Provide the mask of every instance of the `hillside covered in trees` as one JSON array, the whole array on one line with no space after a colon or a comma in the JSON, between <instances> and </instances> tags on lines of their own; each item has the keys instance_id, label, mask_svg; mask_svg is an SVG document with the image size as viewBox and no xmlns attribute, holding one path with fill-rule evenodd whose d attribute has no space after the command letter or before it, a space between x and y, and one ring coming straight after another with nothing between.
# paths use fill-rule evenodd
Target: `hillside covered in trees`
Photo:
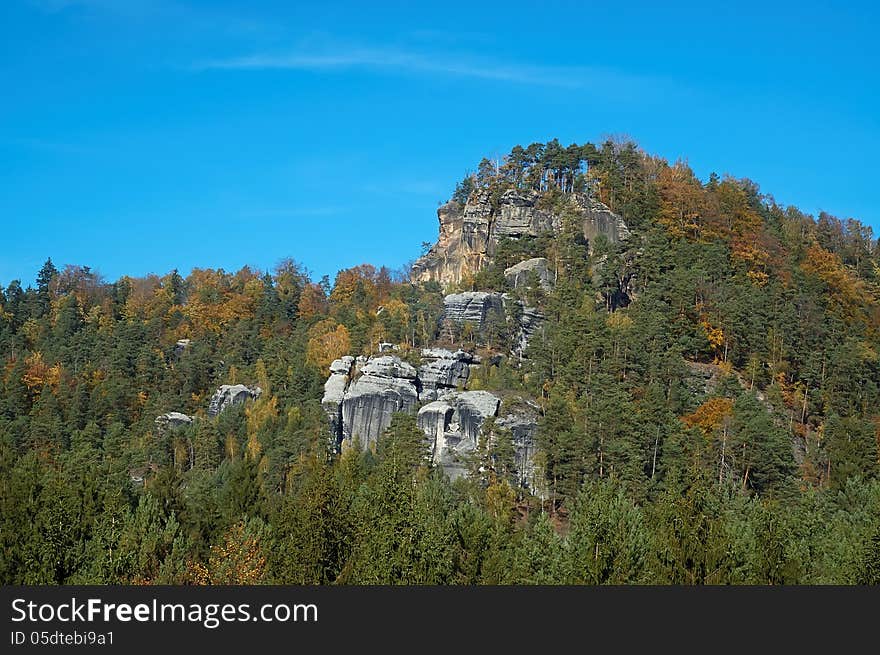
<instances>
[{"instance_id":1,"label":"hillside covered in trees","mask_svg":"<svg viewBox=\"0 0 880 655\"><path fill-rule=\"evenodd\" d=\"M686 164L653 157L629 141L565 146L556 141L516 147L501 161L485 160L459 183L441 214L441 239L425 257L444 263L465 252L452 277L424 266L411 276L364 264L316 282L292 260L270 271L201 269L107 282L86 266L44 264L34 287L5 281L0 298L0 579L4 584L397 584L873 584L880 581L880 248L869 226L824 214L814 217L775 202L750 180L714 175L700 181ZM494 393L505 407L524 402L537 416L526 485L510 431L490 417L479 425L475 450L459 463L465 475L451 476L432 459L417 410L398 411L373 444L340 439L328 418L325 383L339 360L393 352L396 370L422 370L427 348L467 352L468 390ZM492 320L452 321L449 298L497 298ZM510 230L527 214L547 230ZM349 362L344 376L363 374ZM481 236L462 225L486 226ZM601 228L587 231L585 215Z\"/></svg>"}]
</instances>

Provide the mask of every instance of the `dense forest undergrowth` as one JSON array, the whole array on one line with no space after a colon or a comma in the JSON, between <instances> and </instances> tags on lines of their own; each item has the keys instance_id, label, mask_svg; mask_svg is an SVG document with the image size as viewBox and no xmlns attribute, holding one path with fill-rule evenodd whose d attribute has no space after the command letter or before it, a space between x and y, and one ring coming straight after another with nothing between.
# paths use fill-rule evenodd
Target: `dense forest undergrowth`
<instances>
[{"instance_id":1,"label":"dense forest undergrowth","mask_svg":"<svg viewBox=\"0 0 880 655\"><path fill-rule=\"evenodd\" d=\"M630 583L681 584L875 583L880 581L880 361L880 250L868 226L822 214L816 218L777 203L749 180L715 176L701 182L683 162L671 164L620 141L565 147L555 141L515 149L501 162L485 161L459 184L452 201L464 205L473 193L532 188L561 220L558 234L502 242L490 263L452 290L367 265L340 271L334 281L315 281L292 260L269 272L202 269L107 282L86 266L44 264L33 287L12 280L0 292L0 581L9 584L137 583L204 584L435 584ZM442 344L482 354L471 388L528 395L539 405L540 486L523 490L513 476L509 441L489 423L467 477L452 482L425 460L424 436L411 415L399 413L376 449L342 449L332 442L320 401L330 362L345 354L374 354L380 342L396 344L402 357L416 362L421 348ZM442 320L444 291L502 290L543 312L543 329L520 354L514 314L482 331L451 327ZM625 220L632 234L625 242L585 241L567 207L576 192L597 198ZM503 270L531 256L553 262L554 285L509 286ZM209 417L207 402L220 384L259 385L260 397ZM173 410L195 418L186 426L159 425L155 418ZM713 371L712 388L693 388L694 367Z\"/></svg>"}]
</instances>

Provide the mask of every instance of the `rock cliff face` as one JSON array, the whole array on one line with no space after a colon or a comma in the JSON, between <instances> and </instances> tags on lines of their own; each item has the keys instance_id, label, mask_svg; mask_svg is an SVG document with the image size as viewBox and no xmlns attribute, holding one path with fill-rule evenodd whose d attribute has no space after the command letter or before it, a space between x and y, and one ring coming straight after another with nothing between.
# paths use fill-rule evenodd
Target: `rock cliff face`
<instances>
[{"instance_id":1,"label":"rock cliff face","mask_svg":"<svg viewBox=\"0 0 880 655\"><path fill-rule=\"evenodd\" d=\"M417 372L411 365L393 356L372 357L361 370L361 375L354 379L345 391L341 405L342 439L350 444L357 439L365 450L376 442L391 422L392 414L396 412L414 412L418 405L418 389Z\"/></svg>"},{"instance_id":2,"label":"rock cliff face","mask_svg":"<svg viewBox=\"0 0 880 655\"><path fill-rule=\"evenodd\" d=\"M485 329L491 320L505 322L504 302L501 294L485 292L464 292L445 296L443 318L449 320L458 325L469 323L479 331Z\"/></svg>"},{"instance_id":3,"label":"rock cliff face","mask_svg":"<svg viewBox=\"0 0 880 655\"><path fill-rule=\"evenodd\" d=\"M322 404L330 422L331 432L335 439L341 438L342 432L342 402L350 381L350 377L355 363L355 358L351 356L345 356L340 359L334 360L330 367L330 376L325 383Z\"/></svg>"},{"instance_id":4,"label":"rock cliff face","mask_svg":"<svg viewBox=\"0 0 880 655\"><path fill-rule=\"evenodd\" d=\"M460 328L467 324L471 325L477 334L485 335L493 326L500 328L506 325L508 309L516 309L515 314L519 323L519 343L515 350L515 354L522 354L531 338L540 330L544 320L544 315L539 308L528 306L507 294L487 292L464 292L444 296L444 309L440 323L447 321Z\"/></svg>"},{"instance_id":5,"label":"rock cliff face","mask_svg":"<svg viewBox=\"0 0 880 655\"><path fill-rule=\"evenodd\" d=\"M261 395L262 391L259 387L250 387L240 384L234 385L222 385L213 395L210 401L208 411L208 416L215 417L228 407L234 404L242 403L250 399L256 399Z\"/></svg>"},{"instance_id":6,"label":"rock cliff face","mask_svg":"<svg viewBox=\"0 0 880 655\"><path fill-rule=\"evenodd\" d=\"M535 455L537 451L537 437L539 413L539 407L533 403L525 401L510 403L496 423L497 426L510 431L515 451L515 468L517 472L519 485L536 493L540 492L540 474L535 465Z\"/></svg>"},{"instance_id":7,"label":"rock cliff face","mask_svg":"<svg viewBox=\"0 0 880 655\"><path fill-rule=\"evenodd\" d=\"M446 287L460 282L463 278L480 270L490 261L501 238L506 237L516 239L560 231L561 217L540 205L541 194L532 190L509 189L503 193L494 207L488 190L475 191L463 207L458 202L450 202L438 208L439 230L438 241L425 256L416 261L412 270L412 280L420 282L435 281ZM572 194L568 197L573 209L582 216L583 231L585 238L591 241L602 233L613 243L629 237L629 231L623 220L603 204L582 194Z\"/></svg>"},{"instance_id":8,"label":"rock cliff face","mask_svg":"<svg viewBox=\"0 0 880 655\"><path fill-rule=\"evenodd\" d=\"M423 406L418 413L418 423L428 439L433 464L441 466L452 479L466 475L468 468L468 455L475 451L479 442L481 429L486 419L497 415L500 399L488 391L449 392L443 400L435 401Z\"/></svg>"},{"instance_id":9,"label":"rock cliff face","mask_svg":"<svg viewBox=\"0 0 880 655\"><path fill-rule=\"evenodd\" d=\"M467 474L468 455L476 449L485 421L490 417L499 417L499 425L510 426L517 454L518 473L525 484L530 484L533 468L533 436L537 426L537 415L521 411L499 415L500 398L491 392L465 389L470 375L470 367L479 364L479 359L470 353L432 348L421 351L422 362L418 370L398 357L382 354L366 359L347 356L334 361L331 365L322 404L327 414L332 437L336 445L352 445L356 439L365 450L379 440L396 412L417 413L418 424L424 433L434 464L442 468L453 478Z\"/></svg>"}]
</instances>

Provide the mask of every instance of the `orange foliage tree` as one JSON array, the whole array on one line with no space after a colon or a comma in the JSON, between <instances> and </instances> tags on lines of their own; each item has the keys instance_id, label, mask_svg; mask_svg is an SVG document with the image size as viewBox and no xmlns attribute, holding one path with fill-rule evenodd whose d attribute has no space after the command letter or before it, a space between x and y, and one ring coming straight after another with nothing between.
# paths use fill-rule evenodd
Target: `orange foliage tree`
<instances>
[{"instance_id":1,"label":"orange foliage tree","mask_svg":"<svg viewBox=\"0 0 880 655\"><path fill-rule=\"evenodd\" d=\"M719 431L732 414L733 406L733 400L721 397L714 397L707 400L692 413L682 417L681 420L689 427L697 427L705 438L709 438Z\"/></svg>"}]
</instances>

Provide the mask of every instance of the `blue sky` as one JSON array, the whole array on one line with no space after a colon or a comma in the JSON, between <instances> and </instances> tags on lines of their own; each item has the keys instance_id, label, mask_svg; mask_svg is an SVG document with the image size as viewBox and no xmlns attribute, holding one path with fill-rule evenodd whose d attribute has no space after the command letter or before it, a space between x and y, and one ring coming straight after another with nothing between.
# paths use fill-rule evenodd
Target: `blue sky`
<instances>
[{"instance_id":1,"label":"blue sky","mask_svg":"<svg viewBox=\"0 0 880 655\"><path fill-rule=\"evenodd\" d=\"M647 150L672 160L684 157L704 180L711 171L749 177L782 203L863 220L880 233L877 160L880 149L880 58L876 44L880 13L874 3L674 2L314 3L171 0L4 0L0 5L0 223L5 246L0 251L0 286L17 277L30 284L44 259L91 266L109 279L200 267L269 269L286 256L298 260L317 277L363 262L398 268L418 255L421 242L436 239L436 207L483 155L504 154L514 145L559 138L563 143L597 141L607 134L629 134Z\"/></svg>"}]
</instances>

